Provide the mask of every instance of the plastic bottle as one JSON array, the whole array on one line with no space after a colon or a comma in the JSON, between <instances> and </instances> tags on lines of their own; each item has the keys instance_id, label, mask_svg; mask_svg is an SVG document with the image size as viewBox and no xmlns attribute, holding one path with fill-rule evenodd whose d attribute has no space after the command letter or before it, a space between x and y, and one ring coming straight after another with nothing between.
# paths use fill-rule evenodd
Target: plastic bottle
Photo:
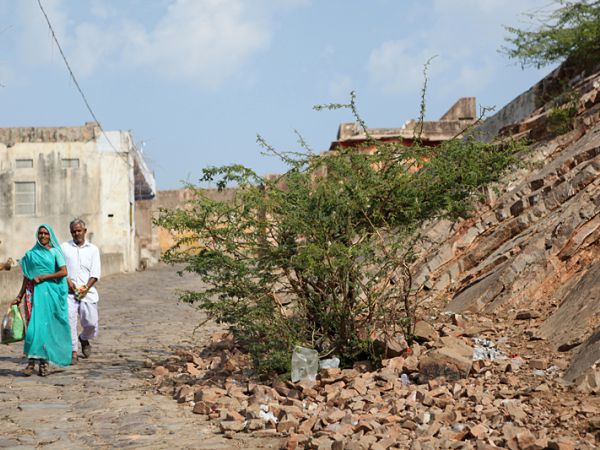
<instances>
[{"instance_id":1,"label":"plastic bottle","mask_svg":"<svg viewBox=\"0 0 600 450\"><path fill-rule=\"evenodd\" d=\"M315 381L319 365L319 356L317 351L312 349L296 346L292 355L292 360L291 381L296 382L303 380Z\"/></svg>"}]
</instances>

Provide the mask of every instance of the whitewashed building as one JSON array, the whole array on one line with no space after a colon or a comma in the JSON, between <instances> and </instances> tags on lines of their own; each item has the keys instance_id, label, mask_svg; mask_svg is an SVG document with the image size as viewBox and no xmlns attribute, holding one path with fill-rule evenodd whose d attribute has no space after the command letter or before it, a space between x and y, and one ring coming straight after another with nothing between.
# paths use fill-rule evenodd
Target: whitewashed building
<instances>
[{"instance_id":1,"label":"whitewashed building","mask_svg":"<svg viewBox=\"0 0 600 450\"><path fill-rule=\"evenodd\" d=\"M0 262L10 257L17 260L33 245L37 226L42 223L51 224L61 242L70 238L69 222L77 216L87 223L89 240L99 246L103 254L104 272L132 271L138 267L142 250L139 246L140 238L136 230L136 200L151 199L155 194L155 180L141 153L135 146L130 131L114 131L103 133L94 121L79 127L38 127L0 128Z\"/></svg>"}]
</instances>

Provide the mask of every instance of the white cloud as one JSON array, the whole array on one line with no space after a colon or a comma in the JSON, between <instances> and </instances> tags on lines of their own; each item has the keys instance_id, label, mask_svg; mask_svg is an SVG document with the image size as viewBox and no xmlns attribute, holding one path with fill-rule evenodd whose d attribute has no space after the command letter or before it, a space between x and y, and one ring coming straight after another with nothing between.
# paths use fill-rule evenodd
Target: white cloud
<instances>
[{"instance_id":1,"label":"white cloud","mask_svg":"<svg viewBox=\"0 0 600 450\"><path fill-rule=\"evenodd\" d=\"M73 39L69 49L69 53L75 67L74 68L78 76L85 77L91 75L100 64L109 64L109 56L118 45L120 41L117 33L108 32L93 24L89 23L84 23L75 27Z\"/></svg>"},{"instance_id":2,"label":"white cloud","mask_svg":"<svg viewBox=\"0 0 600 450\"><path fill-rule=\"evenodd\" d=\"M334 76L333 80L330 80L328 89L329 94L332 98L332 101L341 102L347 101L350 97L350 92L355 89L354 83L351 77L347 75L339 74Z\"/></svg>"},{"instance_id":3,"label":"white cloud","mask_svg":"<svg viewBox=\"0 0 600 450\"><path fill-rule=\"evenodd\" d=\"M45 19L37 3L38 2L19 2L18 5L19 28L22 38L23 55L26 61L33 64L37 64L56 63L60 61L60 56L58 50L54 44L51 33L48 27ZM55 33L58 37L59 41L63 39L68 40L66 31L68 21L63 0L45 0L43 4L44 9L51 21Z\"/></svg>"},{"instance_id":4,"label":"white cloud","mask_svg":"<svg viewBox=\"0 0 600 450\"><path fill-rule=\"evenodd\" d=\"M553 2L550 0L451 0L433 0L433 11L437 14L450 14L455 17L457 12L463 13L467 15L480 16L483 14L485 16L503 17L507 19L512 19L523 13L542 8L546 8Z\"/></svg>"},{"instance_id":5,"label":"white cloud","mask_svg":"<svg viewBox=\"0 0 600 450\"><path fill-rule=\"evenodd\" d=\"M268 46L271 37L266 24L251 16L241 0L178 0L169 7L167 13L152 31L130 43L129 59L137 64L150 67L172 78L193 80L209 86L215 86L242 66L250 57Z\"/></svg>"},{"instance_id":6,"label":"white cloud","mask_svg":"<svg viewBox=\"0 0 600 450\"><path fill-rule=\"evenodd\" d=\"M476 64L470 62L458 63L452 74L448 79L441 87L440 91L448 95L455 93L460 93L460 96L474 96L488 87L492 82L498 66L491 60L487 60Z\"/></svg>"},{"instance_id":7,"label":"white cloud","mask_svg":"<svg viewBox=\"0 0 600 450\"><path fill-rule=\"evenodd\" d=\"M308 4L308 0L257 0L253 3L240 0L166 0L164 14L153 24L144 24L121 18L117 9L123 6L118 3L108 4L95 0L87 5L89 13L85 20L75 23L69 20L70 11L68 1L58 0L45 0L43 4L55 30L58 38L76 74L81 77L90 76L102 66L114 68L148 70L169 78L190 81L204 87L213 88L223 83L226 79L244 68L251 58L269 47L272 38L273 18L277 13L285 13ZM36 3L32 1L20 5L21 41L27 61L34 64L56 63L61 59L44 19Z\"/></svg>"},{"instance_id":8,"label":"white cloud","mask_svg":"<svg viewBox=\"0 0 600 450\"><path fill-rule=\"evenodd\" d=\"M490 84L503 65L507 65L507 60L497 54L506 34L503 25L523 25L521 13L537 10L548 6L548 0L524 0L516 1L494 0L434 0L419 5L421 18L424 25L411 34L411 40L403 39L383 42L371 51L366 64L370 82L382 92L392 94L404 94L413 92L421 86L423 81L423 65L428 58L434 55L440 55L432 63L429 73L433 83L443 83L442 91L454 91L470 95Z\"/></svg>"},{"instance_id":9,"label":"white cloud","mask_svg":"<svg viewBox=\"0 0 600 450\"><path fill-rule=\"evenodd\" d=\"M12 81L14 78L14 74L7 65L5 65L1 60L0 62L0 91L8 86L10 86Z\"/></svg>"},{"instance_id":10,"label":"white cloud","mask_svg":"<svg viewBox=\"0 0 600 450\"><path fill-rule=\"evenodd\" d=\"M413 92L422 86L424 78L423 74L424 66L429 59L436 56L436 52L427 48L418 48L406 40L386 41L371 52L367 65L370 82L376 85L384 92L390 94L404 94ZM439 65L431 64L428 75L439 72Z\"/></svg>"},{"instance_id":11,"label":"white cloud","mask_svg":"<svg viewBox=\"0 0 600 450\"><path fill-rule=\"evenodd\" d=\"M90 10L93 15L98 18L105 19L115 15L116 11L104 0L92 0L90 4Z\"/></svg>"}]
</instances>

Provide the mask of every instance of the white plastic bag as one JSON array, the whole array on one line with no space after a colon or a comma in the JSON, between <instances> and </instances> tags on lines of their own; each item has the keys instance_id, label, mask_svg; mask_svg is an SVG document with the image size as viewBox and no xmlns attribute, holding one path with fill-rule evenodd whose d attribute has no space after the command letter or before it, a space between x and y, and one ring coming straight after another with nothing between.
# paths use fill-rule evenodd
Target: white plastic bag
<instances>
[{"instance_id":1,"label":"white plastic bag","mask_svg":"<svg viewBox=\"0 0 600 450\"><path fill-rule=\"evenodd\" d=\"M339 368L340 360L336 357L332 357L334 358L324 359L319 362L319 365L320 369L324 369Z\"/></svg>"}]
</instances>

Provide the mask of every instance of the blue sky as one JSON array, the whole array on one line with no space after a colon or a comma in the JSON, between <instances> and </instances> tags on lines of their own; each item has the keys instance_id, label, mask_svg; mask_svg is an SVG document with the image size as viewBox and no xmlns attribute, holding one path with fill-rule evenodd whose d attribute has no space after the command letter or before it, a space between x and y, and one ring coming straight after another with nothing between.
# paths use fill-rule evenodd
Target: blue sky
<instances>
[{"instance_id":1,"label":"blue sky","mask_svg":"<svg viewBox=\"0 0 600 450\"><path fill-rule=\"evenodd\" d=\"M336 136L339 123L353 121L348 111L312 111L312 105L348 101L350 91L356 91L360 113L370 127L398 127L418 114L423 65L431 56L426 120L437 120L460 96L476 96L479 105L501 107L551 70L524 69L497 52L506 36L503 25L530 26L525 14L553 6L552 0L116 0L41 0L74 72L97 117L106 130L132 130L135 142L143 142L145 156L155 172L158 189L179 188L182 180L197 181L204 166L242 163L263 174L283 171L280 161L262 155L255 138L258 133L279 150L298 150L296 129L316 153L327 149ZM92 120L64 65L36 0L0 0L0 127L80 125Z\"/></svg>"}]
</instances>

